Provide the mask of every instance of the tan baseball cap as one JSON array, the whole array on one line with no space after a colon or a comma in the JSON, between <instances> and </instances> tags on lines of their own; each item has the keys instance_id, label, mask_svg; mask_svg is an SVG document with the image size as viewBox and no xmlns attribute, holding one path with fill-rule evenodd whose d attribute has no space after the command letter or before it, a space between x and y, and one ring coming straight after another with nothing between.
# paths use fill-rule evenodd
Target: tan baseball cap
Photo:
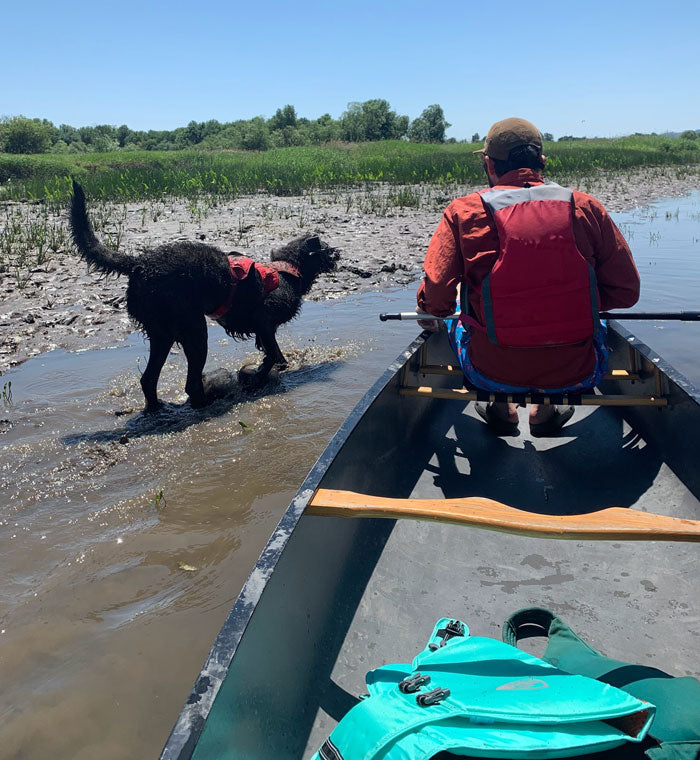
<instances>
[{"instance_id":1,"label":"tan baseball cap","mask_svg":"<svg viewBox=\"0 0 700 760\"><path fill-rule=\"evenodd\" d=\"M485 139L484 148L473 152L484 154L496 160L507 160L511 150L522 145L532 145L540 151L542 150L542 136L538 129L529 121L519 118L508 118L492 125Z\"/></svg>"}]
</instances>

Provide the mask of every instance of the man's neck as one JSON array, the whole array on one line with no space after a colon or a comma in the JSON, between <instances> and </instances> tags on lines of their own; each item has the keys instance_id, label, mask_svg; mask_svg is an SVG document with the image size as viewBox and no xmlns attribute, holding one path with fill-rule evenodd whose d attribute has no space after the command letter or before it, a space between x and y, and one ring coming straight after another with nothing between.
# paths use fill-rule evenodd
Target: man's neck
<instances>
[{"instance_id":1,"label":"man's neck","mask_svg":"<svg viewBox=\"0 0 700 760\"><path fill-rule=\"evenodd\" d=\"M526 184L541 184L543 180L541 172L537 170L526 168L518 168L496 178L495 184L490 182L490 187L501 186L511 186L520 187Z\"/></svg>"}]
</instances>

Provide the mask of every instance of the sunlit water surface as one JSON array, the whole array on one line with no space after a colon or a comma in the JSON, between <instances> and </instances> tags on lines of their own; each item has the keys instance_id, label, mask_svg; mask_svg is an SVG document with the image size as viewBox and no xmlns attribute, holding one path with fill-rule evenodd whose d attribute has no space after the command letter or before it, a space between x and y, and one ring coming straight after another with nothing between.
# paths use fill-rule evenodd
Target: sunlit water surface
<instances>
[{"instance_id":1,"label":"sunlit water surface","mask_svg":"<svg viewBox=\"0 0 700 760\"><path fill-rule=\"evenodd\" d=\"M12 402L0 411L0 548L3 582L0 586L0 757L78 760L156 757L219 629L262 546L308 470L356 401L417 332L415 325L377 321L379 311L412 309L414 289L305 304L300 318L280 331L280 342L292 365L279 384L251 398L237 393L200 413L184 405L184 357L170 356L159 388L170 409L150 420L138 413L142 403L138 377L147 357L147 346L138 334L113 349L72 354L58 351L31 360L1 378L12 383ZM700 196L696 193L615 218L631 244L644 283L638 310L700 309ZM685 374L700 385L700 323L631 323L627 325ZM252 343L232 343L219 328L211 328L208 368L234 368L256 356Z\"/></svg>"}]
</instances>

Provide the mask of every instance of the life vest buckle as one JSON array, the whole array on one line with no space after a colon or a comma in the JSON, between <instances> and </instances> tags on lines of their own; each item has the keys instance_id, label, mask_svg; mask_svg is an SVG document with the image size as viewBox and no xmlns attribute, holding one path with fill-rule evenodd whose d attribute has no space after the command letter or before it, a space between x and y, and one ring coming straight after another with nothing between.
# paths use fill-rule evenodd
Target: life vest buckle
<instances>
[{"instance_id":1,"label":"life vest buckle","mask_svg":"<svg viewBox=\"0 0 700 760\"><path fill-rule=\"evenodd\" d=\"M418 695L417 695L416 700L419 706L429 706L440 702L450 696L450 690L437 687L432 690Z\"/></svg>"},{"instance_id":2,"label":"life vest buckle","mask_svg":"<svg viewBox=\"0 0 700 760\"><path fill-rule=\"evenodd\" d=\"M398 685L399 690L403 693L414 693L422 686L430 682L431 678L429 675L424 675L418 672L413 676L403 680Z\"/></svg>"},{"instance_id":3,"label":"life vest buckle","mask_svg":"<svg viewBox=\"0 0 700 760\"><path fill-rule=\"evenodd\" d=\"M439 645L435 643L430 643L428 646L431 651L434 651L443 646L451 639L457 637L464 637L465 633L465 626L460 620L451 620L446 627L438 630L436 634L443 639Z\"/></svg>"}]
</instances>

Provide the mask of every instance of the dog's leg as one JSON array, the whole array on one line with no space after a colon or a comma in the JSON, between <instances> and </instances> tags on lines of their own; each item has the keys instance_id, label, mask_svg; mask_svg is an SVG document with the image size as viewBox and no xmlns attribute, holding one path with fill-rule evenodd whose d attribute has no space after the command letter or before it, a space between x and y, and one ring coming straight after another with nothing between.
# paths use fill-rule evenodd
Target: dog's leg
<instances>
[{"instance_id":1,"label":"dog's leg","mask_svg":"<svg viewBox=\"0 0 700 760\"><path fill-rule=\"evenodd\" d=\"M276 327L267 324L256 336L260 341L263 350L265 354L263 364L269 364L269 368L276 367L280 370L286 369L288 364L278 345L276 338Z\"/></svg>"},{"instance_id":2,"label":"dog's leg","mask_svg":"<svg viewBox=\"0 0 700 760\"><path fill-rule=\"evenodd\" d=\"M187 379L185 388L193 408L201 408L208 403L204 392L202 374L207 359L207 326L204 316L197 316L188 326L186 333L182 335L181 344L188 362Z\"/></svg>"},{"instance_id":3,"label":"dog's leg","mask_svg":"<svg viewBox=\"0 0 700 760\"><path fill-rule=\"evenodd\" d=\"M263 361L254 373L248 374L239 371L239 381L245 384L254 386L263 384L273 367L283 370L287 368L287 362L277 343L275 335L275 327L271 325L265 325L256 331L256 344L264 353Z\"/></svg>"},{"instance_id":4,"label":"dog's leg","mask_svg":"<svg viewBox=\"0 0 700 760\"><path fill-rule=\"evenodd\" d=\"M146 403L145 412L155 412L160 406L157 396L157 385L160 373L174 342L174 336L152 332L148 334L150 346L150 350L148 362L140 380Z\"/></svg>"}]
</instances>

